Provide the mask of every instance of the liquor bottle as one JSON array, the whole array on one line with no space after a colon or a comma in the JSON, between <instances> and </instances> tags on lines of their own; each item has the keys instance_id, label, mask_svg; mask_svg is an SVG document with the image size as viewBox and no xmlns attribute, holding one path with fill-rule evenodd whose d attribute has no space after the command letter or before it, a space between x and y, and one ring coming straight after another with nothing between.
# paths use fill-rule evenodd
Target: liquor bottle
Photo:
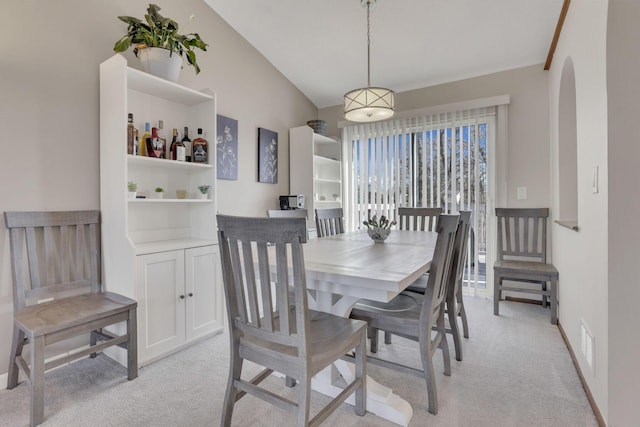
<instances>
[{"instance_id":1,"label":"liquor bottle","mask_svg":"<svg viewBox=\"0 0 640 427\"><path fill-rule=\"evenodd\" d=\"M137 129L133 129L135 130L134 135L134 155L139 156L137 155L140 155L139 149L140 151L139 132Z\"/></svg>"},{"instance_id":2,"label":"liquor bottle","mask_svg":"<svg viewBox=\"0 0 640 427\"><path fill-rule=\"evenodd\" d=\"M207 140L202 136L203 132L202 128L197 128L198 137L193 139L192 146L192 151L193 161L196 163L208 163L208 144Z\"/></svg>"},{"instance_id":3,"label":"liquor bottle","mask_svg":"<svg viewBox=\"0 0 640 427\"><path fill-rule=\"evenodd\" d=\"M159 120L158 123L158 129L157 131L158 137L162 144L163 149L162 150L163 155L162 156L163 159L171 157L167 150L167 144L163 129L163 120Z\"/></svg>"},{"instance_id":4,"label":"liquor bottle","mask_svg":"<svg viewBox=\"0 0 640 427\"><path fill-rule=\"evenodd\" d=\"M154 127L153 126L151 136L146 139L147 157L164 158L165 156L163 142L158 135L158 128Z\"/></svg>"},{"instance_id":5,"label":"liquor bottle","mask_svg":"<svg viewBox=\"0 0 640 427\"><path fill-rule=\"evenodd\" d=\"M185 149L184 145L178 138L178 131L175 127L173 130L173 138L170 149L171 149L171 159L179 161L185 161Z\"/></svg>"},{"instance_id":6,"label":"liquor bottle","mask_svg":"<svg viewBox=\"0 0 640 427\"><path fill-rule=\"evenodd\" d=\"M133 114L128 112L127 138L127 154L131 155L135 154L135 150L134 146L135 142L135 129L133 123Z\"/></svg>"},{"instance_id":7,"label":"liquor bottle","mask_svg":"<svg viewBox=\"0 0 640 427\"><path fill-rule=\"evenodd\" d=\"M182 142L185 148L185 161L188 162L192 162L192 143L188 135L188 127L184 126L184 134L182 140Z\"/></svg>"},{"instance_id":8,"label":"liquor bottle","mask_svg":"<svg viewBox=\"0 0 640 427\"><path fill-rule=\"evenodd\" d=\"M147 156L146 145L147 138L151 138L150 129L150 124L149 122L145 122L145 132L142 137L139 141L139 152L138 154L142 156Z\"/></svg>"}]
</instances>

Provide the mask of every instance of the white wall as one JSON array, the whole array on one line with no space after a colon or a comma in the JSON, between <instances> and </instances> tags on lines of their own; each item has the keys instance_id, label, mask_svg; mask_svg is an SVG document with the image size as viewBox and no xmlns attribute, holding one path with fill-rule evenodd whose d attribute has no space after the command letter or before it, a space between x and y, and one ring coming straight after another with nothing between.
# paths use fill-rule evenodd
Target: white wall
<instances>
[{"instance_id":1,"label":"white wall","mask_svg":"<svg viewBox=\"0 0 640 427\"><path fill-rule=\"evenodd\" d=\"M4 135L0 142L0 210L54 210L99 208L99 64L112 55L114 42L125 33L126 25L116 18L120 15L143 17L149 2L140 0L3 0L0 5L0 125ZM184 26L192 13L197 16L188 28L189 32L198 32L210 46L207 52L197 53L202 72L196 76L191 66L183 69L179 83L197 89L209 87L217 92L218 113L239 120L239 180L218 182L218 200L220 213L263 216L267 208L278 208L277 195L289 193L288 154L288 129L305 123L317 115L317 108L201 0L163 1L161 13ZM0 227L0 375L6 372L11 338L12 310L12 287L7 234L2 220ZM257 127L264 127L279 133L279 181L277 185L257 183ZM132 66L139 68L137 60L130 51L126 56Z\"/></svg>"},{"instance_id":2,"label":"white wall","mask_svg":"<svg viewBox=\"0 0 640 427\"><path fill-rule=\"evenodd\" d=\"M397 94L396 99L396 111L406 111L458 102L503 95L510 95L508 130L508 147L497 146L498 156L507 160L498 164L497 176L505 178L505 182L496 183L500 193L495 195L497 205L503 207L532 207L551 206L550 191L550 151L548 105L548 73L543 70L543 64L535 65ZM328 135L339 135L336 124L343 119L343 105L323 109L319 110L319 118L327 121ZM516 187L525 186L528 190L528 200L516 200Z\"/></svg>"},{"instance_id":3,"label":"white wall","mask_svg":"<svg viewBox=\"0 0 640 427\"><path fill-rule=\"evenodd\" d=\"M575 73L577 142L578 233L557 225L553 226L553 262L560 272L559 289L560 312L559 319L575 352L582 371L599 408L606 420L608 413L608 369L610 365L608 346L608 290L607 233L610 222L607 211L609 165L607 161L607 117L606 56L607 0L602 0L571 2L549 74L549 88L553 166L553 218L557 219L559 196L558 176L562 165L558 163L558 104L563 66L567 57L571 57ZM582 320L595 338L595 353L593 369L589 367L581 351L580 324ZM596 165L599 169L599 194L593 194L592 189L593 170Z\"/></svg>"},{"instance_id":4,"label":"white wall","mask_svg":"<svg viewBox=\"0 0 640 427\"><path fill-rule=\"evenodd\" d=\"M640 8L640 1L610 0L608 11L607 40L608 138L608 251L608 343L609 355L608 398L608 425L619 427L640 425L640 410L637 405L640 394L640 370L638 364L640 357L640 331L637 313L640 300L640 289L638 277L638 264L640 253L640 228L637 223L640 216L640 205L638 186L640 182L640 170L637 163L640 158L640 142L637 121L640 86L638 78L640 67L640 52L638 48Z\"/></svg>"}]
</instances>

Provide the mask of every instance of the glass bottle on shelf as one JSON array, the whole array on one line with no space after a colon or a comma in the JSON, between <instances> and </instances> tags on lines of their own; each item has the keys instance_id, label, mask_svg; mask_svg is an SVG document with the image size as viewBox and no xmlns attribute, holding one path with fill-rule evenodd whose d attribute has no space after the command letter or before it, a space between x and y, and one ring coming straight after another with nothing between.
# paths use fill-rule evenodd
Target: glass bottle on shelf
<instances>
[{"instance_id":1,"label":"glass bottle on shelf","mask_svg":"<svg viewBox=\"0 0 640 427\"><path fill-rule=\"evenodd\" d=\"M162 159L169 158L169 156L167 150L167 144L163 129L163 120L159 120L158 123L158 131L157 129L158 138L161 142L162 146Z\"/></svg>"},{"instance_id":2,"label":"glass bottle on shelf","mask_svg":"<svg viewBox=\"0 0 640 427\"><path fill-rule=\"evenodd\" d=\"M184 145L181 140L178 139L178 131L175 127L173 130L173 137L170 149L171 153L171 159L179 161L185 161L185 149Z\"/></svg>"},{"instance_id":3,"label":"glass bottle on shelf","mask_svg":"<svg viewBox=\"0 0 640 427\"><path fill-rule=\"evenodd\" d=\"M135 136L136 130L133 124L133 114L128 112L127 138L127 154L131 155L135 154Z\"/></svg>"},{"instance_id":4,"label":"glass bottle on shelf","mask_svg":"<svg viewBox=\"0 0 640 427\"><path fill-rule=\"evenodd\" d=\"M145 132L142 137L139 141L139 150L138 155L145 156L147 155L146 147L146 143L147 139L151 137L151 133L150 132L151 128L149 122L145 122Z\"/></svg>"},{"instance_id":5,"label":"glass bottle on shelf","mask_svg":"<svg viewBox=\"0 0 640 427\"><path fill-rule=\"evenodd\" d=\"M184 134L182 140L185 150L185 161L188 162L192 162L192 143L188 135L188 127L184 126Z\"/></svg>"},{"instance_id":6,"label":"glass bottle on shelf","mask_svg":"<svg viewBox=\"0 0 640 427\"><path fill-rule=\"evenodd\" d=\"M192 146L192 152L193 162L198 163L208 163L208 144L207 140L202 136L203 132L202 128L197 128L198 137L193 139Z\"/></svg>"},{"instance_id":7,"label":"glass bottle on shelf","mask_svg":"<svg viewBox=\"0 0 640 427\"><path fill-rule=\"evenodd\" d=\"M159 138L158 133L158 128L154 127L153 126L151 136L146 139L146 148L148 157L161 158L165 158L165 146L163 145L163 141Z\"/></svg>"}]
</instances>

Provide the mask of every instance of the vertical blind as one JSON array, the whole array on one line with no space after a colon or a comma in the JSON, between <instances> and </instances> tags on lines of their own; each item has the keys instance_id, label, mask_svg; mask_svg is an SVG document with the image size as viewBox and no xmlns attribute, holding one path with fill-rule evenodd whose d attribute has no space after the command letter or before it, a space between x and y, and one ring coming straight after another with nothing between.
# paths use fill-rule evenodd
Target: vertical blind
<instances>
[{"instance_id":1,"label":"vertical blind","mask_svg":"<svg viewBox=\"0 0 640 427\"><path fill-rule=\"evenodd\" d=\"M364 220L374 215L396 218L398 207L440 207L444 213L456 213L461 210L471 210L474 239L470 244L469 262L476 266L477 279L478 252L485 249L487 184L487 148L494 146L496 106L430 114L353 126L343 128L345 193L344 202L345 217L348 229L358 229Z\"/></svg>"}]
</instances>

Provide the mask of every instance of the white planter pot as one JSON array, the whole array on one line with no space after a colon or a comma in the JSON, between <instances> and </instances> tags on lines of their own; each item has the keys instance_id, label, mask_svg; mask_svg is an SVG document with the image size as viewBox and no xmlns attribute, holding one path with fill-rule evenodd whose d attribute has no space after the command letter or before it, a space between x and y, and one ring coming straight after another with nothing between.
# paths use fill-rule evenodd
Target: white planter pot
<instances>
[{"instance_id":1,"label":"white planter pot","mask_svg":"<svg viewBox=\"0 0 640 427\"><path fill-rule=\"evenodd\" d=\"M171 56L170 51L163 48L149 47L138 50L138 56L142 64L144 71L161 78L174 82L178 80L180 70L182 66L183 59L175 50Z\"/></svg>"},{"instance_id":2,"label":"white planter pot","mask_svg":"<svg viewBox=\"0 0 640 427\"><path fill-rule=\"evenodd\" d=\"M196 194L197 199L207 199L208 194L203 194L199 192L197 193Z\"/></svg>"},{"instance_id":3,"label":"white planter pot","mask_svg":"<svg viewBox=\"0 0 640 427\"><path fill-rule=\"evenodd\" d=\"M128 191L128 198L131 199L135 199L136 197L136 193L135 191L131 192L133 191Z\"/></svg>"},{"instance_id":4,"label":"white planter pot","mask_svg":"<svg viewBox=\"0 0 640 427\"><path fill-rule=\"evenodd\" d=\"M153 198L158 199L163 199L164 193L162 192L154 192L153 194Z\"/></svg>"}]
</instances>

